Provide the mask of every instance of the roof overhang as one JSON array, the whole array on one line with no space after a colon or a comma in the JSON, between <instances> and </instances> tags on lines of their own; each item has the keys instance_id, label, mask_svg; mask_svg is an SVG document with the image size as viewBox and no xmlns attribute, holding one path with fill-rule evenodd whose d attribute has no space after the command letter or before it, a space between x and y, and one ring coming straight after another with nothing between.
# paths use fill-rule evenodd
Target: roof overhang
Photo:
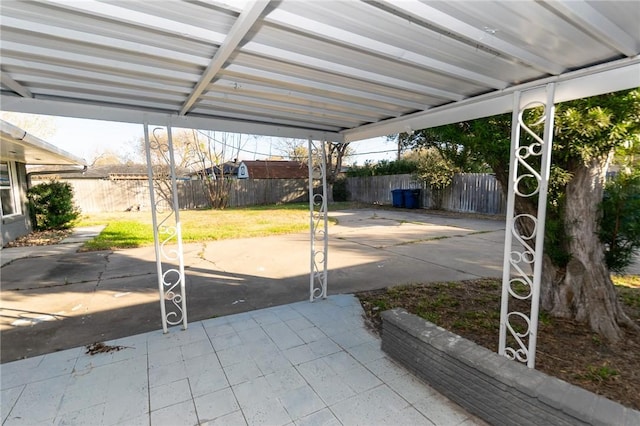
<instances>
[{"instance_id":1,"label":"roof overhang","mask_svg":"<svg viewBox=\"0 0 640 426\"><path fill-rule=\"evenodd\" d=\"M353 141L501 113L513 109L513 92L522 91L525 100L540 100L546 83L555 82L557 102L640 86L640 1L474 1L430 2L414 0L334 1L307 0L251 1L204 0L196 2L115 2L39 0L26 2L2 1L0 28L2 63L0 73L2 109L13 111L297 138Z\"/></svg>"},{"instance_id":2,"label":"roof overhang","mask_svg":"<svg viewBox=\"0 0 640 426\"><path fill-rule=\"evenodd\" d=\"M87 165L85 160L60 149L53 145L39 138L29 134L25 131L0 119L0 159L4 161L14 161L31 165L66 165L85 166Z\"/></svg>"}]
</instances>

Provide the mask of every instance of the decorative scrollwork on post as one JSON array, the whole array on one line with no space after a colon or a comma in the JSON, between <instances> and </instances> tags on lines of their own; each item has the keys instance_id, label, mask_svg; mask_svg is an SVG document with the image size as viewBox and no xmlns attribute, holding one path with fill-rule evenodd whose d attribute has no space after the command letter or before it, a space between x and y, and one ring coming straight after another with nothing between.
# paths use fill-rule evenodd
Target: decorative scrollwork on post
<instances>
[{"instance_id":1,"label":"decorative scrollwork on post","mask_svg":"<svg viewBox=\"0 0 640 426\"><path fill-rule=\"evenodd\" d=\"M535 353L542 268L544 232L552 139L554 106L554 84L549 84L546 88L546 102L532 102L520 107L520 91L515 94L512 127L511 154L503 271L499 353L510 359L525 363L532 369L535 364ZM516 198L531 199L537 203L536 215L529 213L515 213ZM528 123L526 118L534 108L542 110L542 114L534 122ZM539 135L540 124L544 124L543 136ZM525 132L528 136L521 138L521 131Z\"/></svg>"},{"instance_id":2,"label":"decorative scrollwork on post","mask_svg":"<svg viewBox=\"0 0 640 426\"><path fill-rule=\"evenodd\" d=\"M310 237L311 247L310 270L310 301L327 297L327 279L328 231L327 186L326 179L326 154L324 141L319 142L320 146L316 146L313 140L309 139L308 144L309 191L310 203ZM321 180L320 192L316 193L314 180Z\"/></svg>"},{"instance_id":3,"label":"decorative scrollwork on post","mask_svg":"<svg viewBox=\"0 0 640 426\"><path fill-rule=\"evenodd\" d=\"M148 124L144 124L144 131L153 226L156 257L156 263L160 300L163 331L167 333L167 325L173 326L182 323L185 330L187 327L187 320L184 263L175 168L172 140L171 128L167 126L166 137L162 134L165 128L154 128L151 139L149 138Z\"/></svg>"}]
</instances>

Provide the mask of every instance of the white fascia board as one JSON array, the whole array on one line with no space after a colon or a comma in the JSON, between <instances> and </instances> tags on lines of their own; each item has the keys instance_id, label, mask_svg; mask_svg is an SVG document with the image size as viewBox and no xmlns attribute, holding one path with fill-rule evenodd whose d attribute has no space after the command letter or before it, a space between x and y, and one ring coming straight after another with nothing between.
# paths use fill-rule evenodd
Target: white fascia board
<instances>
[{"instance_id":1,"label":"white fascia board","mask_svg":"<svg viewBox=\"0 0 640 426\"><path fill-rule=\"evenodd\" d=\"M145 111L133 108L120 108L111 106L95 105L88 103L78 103L45 99L21 98L14 96L4 94L0 96L0 103L5 111L10 111L37 114L111 121L130 123L165 125L182 128L188 128L279 137L320 140L339 142L343 142L343 135L336 132L329 132L310 128L279 126L235 120L229 120L196 116L180 116L175 113L171 113L156 111Z\"/></svg>"},{"instance_id":2,"label":"white fascia board","mask_svg":"<svg viewBox=\"0 0 640 426\"><path fill-rule=\"evenodd\" d=\"M413 114L343 131L344 141L349 142L428 128L510 112L513 107L513 94L518 91L522 92L520 104L524 105L534 102L546 102L545 84L556 83L555 98L553 102L557 103L640 87L640 55L560 75L539 80L478 96Z\"/></svg>"},{"instance_id":3,"label":"white fascia board","mask_svg":"<svg viewBox=\"0 0 640 426\"><path fill-rule=\"evenodd\" d=\"M69 164L86 166L87 162L83 159L65 151L39 138L28 133L22 129L0 119L0 131L2 138L16 146L21 146L33 150L42 152L46 157L56 159L50 164Z\"/></svg>"}]
</instances>

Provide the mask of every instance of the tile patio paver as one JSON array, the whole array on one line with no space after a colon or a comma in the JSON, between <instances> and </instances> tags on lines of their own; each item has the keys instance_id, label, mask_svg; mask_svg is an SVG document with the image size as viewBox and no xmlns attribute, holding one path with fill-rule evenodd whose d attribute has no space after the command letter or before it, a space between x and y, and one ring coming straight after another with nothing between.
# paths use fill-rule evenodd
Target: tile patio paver
<instances>
[{"instance_id":1,"label":"tile patio paver","mask_svg":"<svg viewBox=\"0 0 640 426\"><path fill-rule=\"evenodd\" d=\"M314 303L302 302L189 324L189 330L172 329L165 335L158 331L132 336L105 343L124 346L121 351L88 355L83 347L4 364L0 368L3 425L34 424L96 425L137 424L154 425L334 425L381 424L470 425L483 423L443 397L391 360L380 350L380 339L365 328L358 299L350 295L337 295Z\"/></svg>"}]
</instances>

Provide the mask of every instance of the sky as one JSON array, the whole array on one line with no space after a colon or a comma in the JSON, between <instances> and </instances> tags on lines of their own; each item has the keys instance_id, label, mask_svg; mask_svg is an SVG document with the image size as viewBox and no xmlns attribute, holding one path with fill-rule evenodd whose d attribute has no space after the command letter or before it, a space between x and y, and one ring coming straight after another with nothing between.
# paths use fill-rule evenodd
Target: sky
<instances>
[{"instance_id":1,"label":"sky","mask_svg":"<svg viewBox=\"0 0 640 426\"><path fill-rule=\"evenodd\" d=\"M135 154L138 140L144 137L142 124L124 123L60 117L54 117L56 133L42 139L68 152L84 159L91 163L98 154L107 150L123 153ZM381 137L362 141L352 142L350 146L355 150L355 154L347 160L348 164L355 163L362 166L368 159L375 162L385 159L390 160L396 159L396 144L385 137ZM241 153L239 160L266 159L270 153L276 155L281 155L281 149L276 138L250 138L249 142L243 147L246 151ZM42 137L32 132L35 136Z\"/></svg>"}]
</instances>

